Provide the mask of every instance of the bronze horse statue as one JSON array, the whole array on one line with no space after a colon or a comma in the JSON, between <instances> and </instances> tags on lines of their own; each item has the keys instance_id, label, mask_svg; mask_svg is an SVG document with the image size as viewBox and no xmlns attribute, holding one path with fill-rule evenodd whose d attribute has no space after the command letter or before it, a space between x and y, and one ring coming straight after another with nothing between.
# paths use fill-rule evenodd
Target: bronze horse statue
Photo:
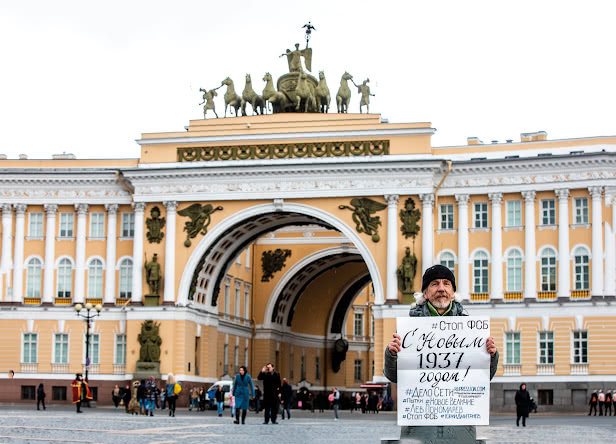
<instances>
[{"instance_id":1,"label":"bronze horse statue","mask_svg":"<svg viewBox=\"0 0 616 444\"><path fill-rule=\"evenodd\" d=\"M338 113L348 113L348 106L350 102L351 95L351 91L348 86L347 82L353 78L347 71L341 76L340 86L336 96L337 109Z\"/></svg>"},{"instance_id":2,"label":"bronze horse statue","mask_svg":"<svg viewBox=\"0 0 616 444\"><path fill-rule=\"evenodd\" d=\"M253 88L250 74L246 74L245 81L246 81L244 89L242 95L241 107L242 115L246 117L246 104L249 103L251 104L253 115L257 114L263 114L264 105L264 101L263 97L256 94Z\"/></svg>"},{"instance_id":3,"label":"bronze horse statue","mask_svg":"<svg viewBox=\"0 0 616 444\"><path fill-rule=\"evenodd\" d=\"M233 80L228 77L222 81L222 85L227 85L227 90L224 95L225 105L225 118L227 113L227 109L229 105L233 108L235 112L235 116L238 116L238 110L240 109L242 100L240 96L239 97L235 91Z\"/></svg>"},{"instance_id":4,"label":"bronze horse statue","mask_svg":"<svg viewBox=\"0 0 616 444\"><path fill-rule=\"evenodd\" d=\"M326 113L328 112L331 99L330 98L330 93L325 77L324 72L320 70L319 75L319 82L316 88L315 93L317 105L321 113Z\"/></svg>"},{"instance_id":5,"label":"bronze horse statue","mask_svg":"<svg viewBox=\"0 0 616 444\"><path fill-rule=\"evenodd\" d=\"M265 103L265 112L272 110L268 105L272 104L271 103L270 98L274 96L277 92L273 84L273 80L271 74L268 72L266 72L262 80L266 82L266 85L263 90L262 96Z\"/></svg>"}]
</instances>

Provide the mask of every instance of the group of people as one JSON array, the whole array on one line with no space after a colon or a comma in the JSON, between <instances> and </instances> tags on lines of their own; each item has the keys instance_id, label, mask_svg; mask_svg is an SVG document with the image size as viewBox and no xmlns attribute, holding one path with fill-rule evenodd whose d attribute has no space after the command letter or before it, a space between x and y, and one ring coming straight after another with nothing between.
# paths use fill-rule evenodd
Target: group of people
<instances>
[{"instance_id":1,"label":"group of people","mask_svg":"<svg viewBox=\"0 0 616 444\"><path fill-rule=\"evenodd\" d=\"M594 409L594 416L598 415L597 414L597 406L599 406L599 416L612 416L612 414L616 417L616 401L613 396L616 394L616 390L604 392L603 390L594 390L591 395L589 404L590 408L588 416L590 416ZM612 412L612 404L614 404L613 414Z\"/></svg>"},{"instance_id":2,"label":"group of people","mask_svg":"<svg viewBox=\"0 0 616 444\"><path fill-rule=\"evenodd\" d=\"M366 393L355 393L355 392L351 394L351 407L350 411L351 413L356 410L361 410L362 414L371 413L378 413L382 408L383 403L376 391L372 391L370 394Z\"/></svg>"}]
</instances>

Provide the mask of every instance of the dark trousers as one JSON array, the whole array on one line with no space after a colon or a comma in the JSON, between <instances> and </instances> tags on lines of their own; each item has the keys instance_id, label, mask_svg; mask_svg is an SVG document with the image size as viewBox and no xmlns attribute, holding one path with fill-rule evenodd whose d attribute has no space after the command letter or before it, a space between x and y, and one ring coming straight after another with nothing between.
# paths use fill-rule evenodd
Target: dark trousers
<instances>
[{"instance_id":1,"label":"dark trousers","mask_svg":"<svg viewBox=\"0 0 616 444\"><path fill-rule=\"evenodd\" d=\"M79 401L75 403L76 405L76 412L80 412L82 410L80 410L82 402L83 401Z\"/></svg>"},{"instance_id":2,"label":"dark trousers","mask_svg":"<svg viewBox=\"0 0 616 444\"><path fill-rule=\"evenodd\" d=\"M609 402L605 402L605 415L607 416L611 416L612 414L612 403L611 401Z\"/></svg>"},{"instance_id":3,"label":"dark trousers","mask_svg":"<svg viewBox=\"0 0 616 444\"><path fill-rule=\"evenodd\" d=\"M271 420L273 424L276 422L278 409L278 400L275 398L268 399L264 399L263 408L264 406L264 422L267 423Z\"/></svg>"},{"instance_id":4,"label":"dark trousers","mask_svg":"<svg viewBox=\"0 0 616 444\"><path fill-rule=\"evenodd\" d=\"M590 406L589 414L588 415L590 416L594 408L594 414L596 417L597 411L597 403L591 403Z\"/></svg>"},{"instance_id":5,"label":"dark trousers","mask_svg":"<svg viewBox=\"0 0 616 444\"><path fill-rule=\"evenodd\" d=\"M291 410L289 401L286 401L282 406L282 410L281 415L282 419L285 419L285 411L289 420L291 417L291 415L290 410Z\"/></svg>"},{"instance_id":6,"label":"dark trousers","mask_svg":"<svg viewBox=\"0 0 616 444\"><path fill-rule=\"evenodd\" d=\"M45 404L45 399L43 398L39 398L37 401L37 410L40 410L40 404L42 403L43 410L45 410L46 409Z\"/></svg>"},{"instance_id":7,"label":"dark trousers","mask_svg":"<svg viewBox=\"0 0 616 444\"><path fill-rule=\"evenodd\" d=\"M520 418L522 419L522 424L525 428L525 424L526 416L522 415L519 415L517 416L516 425L519 426Z\"/></svg>"},{"instance_id":8,"label":"dark trousers","mask_svg":"<svg viewBox=\"0 0 616 444\"><path fill-rule=\"evenodd\" d=\"M599 415L602 416L603 416L603 411L605 403L600 401L599 404Z\"/></svg>"},{"instance_id":9,"label":"dark trousers","mask_svg":"<svg viewBox=\"0 0 616 444\"><path fill-rule=\"evenodd\" d=\"M168 407L170 412L172 415L173 416L175 415L176 405L177 395L176 395L169 397L167 400Z\"/></svg>"}]
</instances>

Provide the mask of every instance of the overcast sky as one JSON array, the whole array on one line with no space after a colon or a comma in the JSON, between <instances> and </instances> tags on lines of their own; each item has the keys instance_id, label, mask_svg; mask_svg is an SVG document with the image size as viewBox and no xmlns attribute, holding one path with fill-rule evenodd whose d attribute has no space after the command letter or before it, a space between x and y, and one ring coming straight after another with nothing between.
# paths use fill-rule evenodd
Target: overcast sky
<instances>
[{"instance_id":1,"label":"overcast sky","mask_svg":"<svg viewBox=\"0 0 616 444\"><path fill-rule=\"evenodd\" d=\"M616 1L424 1L244 1L130 1L4 0L0 2L0 152L14 159L23 152L31 158L48 158L65 150L82 158L122 158L139 156L139 147L135 142L143 132L181 131L189 120L202 117L200 86L211 90L229 75L241 92L246 73L251 73L255 90L263 91L262 75L268 70L276 78L288 71L286 59L277 57L297 42L305 47L302 25L309 21L316 27L310 45L313 49L313 75L324 69L332 97L336 94L342 72L349 71L357 83L369 77L373 96L370 110L394 122L430 121L437 131L433 138L433 146L464 145L468 136L476 136L484 141L518 139L521 132L547 130L549 139L616 135ZM350 112L359 112L359 97L354 89ZM215 103L219 114L224 113L223 88Z\"/></svg>"}]
</instances>

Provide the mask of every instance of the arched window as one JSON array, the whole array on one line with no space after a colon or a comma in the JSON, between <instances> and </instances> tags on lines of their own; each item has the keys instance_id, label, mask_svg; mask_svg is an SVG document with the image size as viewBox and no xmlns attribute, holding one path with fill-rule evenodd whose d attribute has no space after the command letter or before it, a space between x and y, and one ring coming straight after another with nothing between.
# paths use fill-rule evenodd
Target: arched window
<instances>
[{"instance_id":1,"label":"arched window","mask_svg":"<svg viewBox=\"0 0 616 444\"><path fill-rule=\"evenodd\" d=\"M98 259L93 259L90 263L88 269L88 298L93 299L102 299L103 293L103 266L102 262Z\"/></svg>"},{"instance_id":2,"label":"arched window","mask_svg":"<svg viewBox=\"0 0 616 444\"><path fill-rule=\"evenodd\" d=\"M120 263L119 286L119 297L123 299L130 299L132 295L132 283L133 263L131 259L127 258Z\"/></svg>"},{"instance_id":3,"label":"arched window","mask_svg":"<svg viewBox=\"0 0 616 444\"><path fill-rule=\"evenodd\" d=\"M547 248L542 251L541 257L541 291L547 291L551 292L556 291L556 252L551 248Z\"/></svg>"},{"instance_id":4,"label":"arched window","mask_svg":"<svg viewBox=\"0 0 616 444\"><path fill-rule=\"evenodd\" d=\"M455 261L454 256L452 253L448 252L443 252L440 256L440 264L448 268L455 274Z\"/></svg>"},{"instance_id":5,"label":"arched window","mask_svg":"<svg viewBox=\"0 0 616 444\"><path fill-rule=\"evenodd\" d=\"M31 258L28 262L26 272L26 298L41 298L41 280L42 262L37 258Z\"/></svg>"},{"instance_id":6,"label":"arched window","mask_svg":"<svg viewBox=\"0 0 616 444\"><path fill-rule=\"evenodd\" d=\"M522 292L522 255L519 250L511 250L507 257L507 292Z\"/></svg>"},{"instance_id":7,"label":"arched window","mask_svg":"<svg viewBox=\"0 0 616 444\"><path fill-rule=\"evenodd\" d=\"M486 253L482 251L478 251L475 255L473 261L473 293L489 293L488 280L488 257Z\"/></svg>"},{"instance_id":8,"label":"arched window","mask_svg":"<svg viewBox=\"0 0 616 444\"><path fill-rule=\"evenodd\" d=\"M70 259L64 258L58 263L57 274L57 298L71 298L72 284L72 265Z\"/></svg>"},{"instance_id":9,"label":"arched window","mask_svg":"<svg viewBox=\"0 0 616 444\"><path fill-rule=\"evenodd\" d=\"M575 283L575 290L589 290L589 257L588 250L583 247L577 247L574 253L574 261L575 273L574 277Z\"/></svg>"}]
</instances>

